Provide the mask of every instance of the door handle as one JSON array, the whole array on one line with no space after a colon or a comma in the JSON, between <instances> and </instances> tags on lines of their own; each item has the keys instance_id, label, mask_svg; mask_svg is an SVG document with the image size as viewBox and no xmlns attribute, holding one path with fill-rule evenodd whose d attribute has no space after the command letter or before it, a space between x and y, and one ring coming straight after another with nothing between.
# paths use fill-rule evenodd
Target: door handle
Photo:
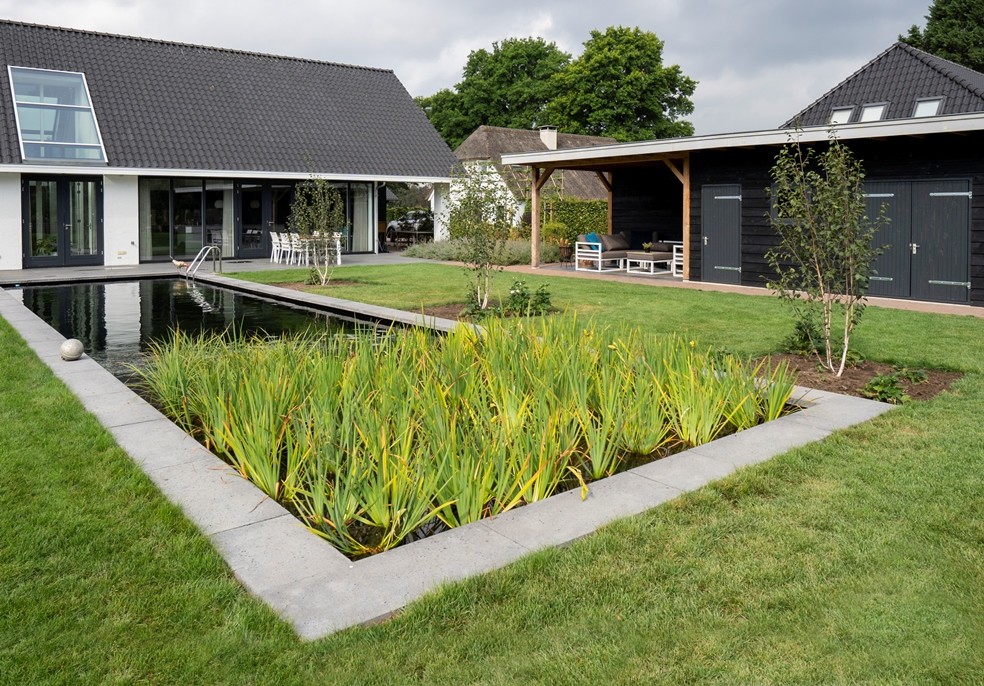
<instances>
[{"instance_id":1,"label":"door handle","mask_svg":"<svg viewBox=\"0 0 984 686\"><path fill-rule=\"evenodd\" d=\"M921 247L919 245L914 243L910 243L911 254L916 256L919 247Z\"/></svg>"},{"instance_id":2,"label":"door handle","mask_svg":"<svg viewBox=\"0 0 984 686\"><path fill-rule=\"evenodd\" d=\"M708 245L709 238L706 236L704 236L703 239L703 243L705 246Z\"/></svg>"}]
</instances>

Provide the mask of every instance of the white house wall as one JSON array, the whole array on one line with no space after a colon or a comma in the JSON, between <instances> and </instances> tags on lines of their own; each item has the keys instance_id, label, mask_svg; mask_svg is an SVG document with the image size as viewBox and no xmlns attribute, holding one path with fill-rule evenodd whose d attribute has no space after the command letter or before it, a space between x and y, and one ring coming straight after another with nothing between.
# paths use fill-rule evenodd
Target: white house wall
<instances>
[{"instance_id":1,"label":"white house wall","mask_svg":"<svg viewBox=\"0 0 984 686\"><path fill-rule=\"evenodd\" d=\"M513 206L512 225L517 227L521 224L526 204L525 199L521 198L517 199L497 169L483 162L464 163L465 169L473 169L479 166L487 168L490 173L486 178L494 183L495 189L495 194ZM454 204L456 194L460 193L460 182L452 181L446 194L441 214L442 220L446 220L446 216L450 206ZM432 202L435 207L435 240L438 239L437 226L437 215L436 202ZM444 184L435 184L435 189Z\"/></svg>"},{"instance_id":2,"label":"white house wall","mask_svg":"<svg viewBox=\"0 0 984 686\"><path fill-rule=\"evenodd\" d=\"M21 174L0 174L0 231L0 270L17 269L22 269L21 190Z\"/></svg>"},{"instance_id":3,"label":"white house wall","mask_svg":"<svg viewBox=\"0 0 984 686\"><path fill-rule=\"evenodd\" d=\"M133 176L116 176L106 175L104 179L103 189L104 197L104 264L108 266L127 265L135 265L139 263L139 249L138 178Z\"/></svg>"},{"instance_id":4,"label":"white house wall","mask_svg":"<svg viewBox=\"0 0 984 686\"><path fill-rule=\"evenodd\" d=\"M438 241L449 239L449 234L447 224L448 200L450 192L450 184L442 183L437 183L433 185L431 199L431 207L434 219L434 240Z\"/></svg>"}]
</instances>

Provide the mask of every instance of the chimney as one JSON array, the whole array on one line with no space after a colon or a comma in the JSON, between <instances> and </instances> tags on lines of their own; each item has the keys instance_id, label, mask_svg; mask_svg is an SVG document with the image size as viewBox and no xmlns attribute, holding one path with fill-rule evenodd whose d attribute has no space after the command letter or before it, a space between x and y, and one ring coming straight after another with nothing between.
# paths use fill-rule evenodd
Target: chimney
<instances>
[{"instance_id":1,"label":"chimney","mask_svg":"<svg viewBox=\"0 0 984 686\"><path fill-rule=\"evenodd\" d=\"M549 150L557 150L557 127L549 125L544 125L539 127L540 139Z\"/></svg>"}]
</instances>

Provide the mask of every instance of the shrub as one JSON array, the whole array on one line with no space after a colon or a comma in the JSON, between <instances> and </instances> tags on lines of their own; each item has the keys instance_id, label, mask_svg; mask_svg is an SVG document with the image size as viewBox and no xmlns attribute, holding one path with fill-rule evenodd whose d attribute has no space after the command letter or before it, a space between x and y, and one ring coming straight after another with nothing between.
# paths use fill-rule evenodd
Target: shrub
<instances>
[{"instance_id":1,"label":"shrub","mask_svg":"<svg viewBox=\"0 0 984 686\"><path fill-rule=\"evenodd\" d=\"M460 262L465 261L465 248L461 242L456 240L444 240L417 244L409 247L403 252L405 256L425 259ZM514 241L510 240L506 242L496 259L500 266L523 265L530 265L530 241ZM556 262L559 258L559 250L556 245L544 244L541 247L541 255L544 262Z\"/></svg>"}]
</instances>

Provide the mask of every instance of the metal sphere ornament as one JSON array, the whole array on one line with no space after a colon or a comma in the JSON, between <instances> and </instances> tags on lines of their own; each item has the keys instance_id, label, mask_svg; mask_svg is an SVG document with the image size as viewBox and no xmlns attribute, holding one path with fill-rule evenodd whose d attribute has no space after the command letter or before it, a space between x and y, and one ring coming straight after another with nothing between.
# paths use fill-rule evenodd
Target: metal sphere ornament
<instances>
[{"instance_id":1,"label":"metal sphere ornament","mask_svg":"<svg viewBox=\"0 0 984 686\"><path fill-rule=\"evenodd\" d=\"M67 339L60 345L60 351L62 359L68 361L72 361L80 359L84 351L84 347L81 341L77 339Z\"/></svg>"}]
</instances>

